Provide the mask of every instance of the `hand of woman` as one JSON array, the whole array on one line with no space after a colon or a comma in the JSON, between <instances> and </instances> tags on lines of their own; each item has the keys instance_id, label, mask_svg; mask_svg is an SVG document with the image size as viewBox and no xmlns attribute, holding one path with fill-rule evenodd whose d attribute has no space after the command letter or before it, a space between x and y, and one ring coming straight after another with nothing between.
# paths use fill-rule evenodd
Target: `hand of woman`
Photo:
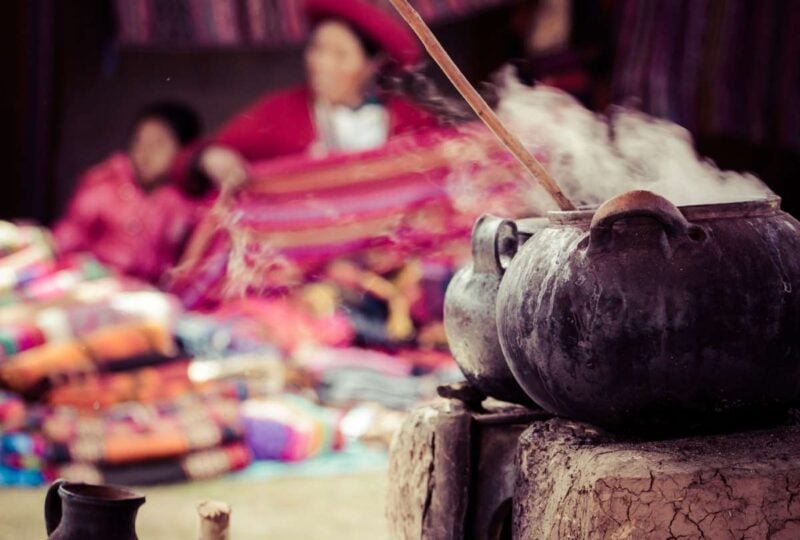
<instances>
[{"instance_id":1,"label":"hand of woman","mask_svg":"<svg viewBox=\"0 0 800 540\"><path fill-rule=\"evenodd\" d=\"M199 167L203 173L207 175L219 188L225 191L230 190L234 190L242 186L248 179L249 175L246 160L237 152L225 147L212 145L204 150L200 156Z\"/></svg>"}]
</instances>

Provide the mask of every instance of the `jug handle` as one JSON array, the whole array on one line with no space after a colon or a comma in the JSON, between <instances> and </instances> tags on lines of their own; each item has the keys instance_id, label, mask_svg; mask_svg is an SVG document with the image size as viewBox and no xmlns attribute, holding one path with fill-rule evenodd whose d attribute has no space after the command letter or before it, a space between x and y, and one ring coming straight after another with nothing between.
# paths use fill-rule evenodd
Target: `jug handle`
<instances>
[{"instance_id":1,"label":"jug handle","mask_svg":"<svg viewBox=\"0 0 800 540\"><path fill-rule=\"evenodd\" d=\"M516 253L518 246L516 225L513 221L486 214L478 218L473 228L472 239L472 251L474 270L479 273L495 274L501 276Z\"/></svg>"},{"instance_id":2,"label":"jug handle","mask_svg":"<svg viewBox=\"0 0 800 540\"><path fill-rule=\"evenodd\" d=\"M59 493L59 488L67 481L63 479L57 479L52 483L47 492L44 505L46 530L48 535L51 535L59 525L62 517L62 505Z\"/></svg>"},{"instance_id":3,"label":"jug handle","mask_svg":"<svg viewBox=\"0 0 800 540\"><path fill-rule=\"evenodd\" d=\"M620 220L638 217L646 217L654 219L660 223L669 237L692 236L695 230L700 230L697 226L690 223L675 205L665 198L649 191L639 190L624 193L606 201L596 211L591 222L590 229L589 252L606 249L610 244L613 237L613 225Z\"/></svg>"}]
</instances>

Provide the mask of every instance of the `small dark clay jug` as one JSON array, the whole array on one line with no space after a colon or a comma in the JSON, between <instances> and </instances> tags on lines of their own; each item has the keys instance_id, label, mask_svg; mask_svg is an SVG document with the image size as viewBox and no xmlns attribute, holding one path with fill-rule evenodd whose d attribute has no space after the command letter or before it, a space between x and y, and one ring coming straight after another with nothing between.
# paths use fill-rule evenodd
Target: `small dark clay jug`
<instances>
[{"instance_id":1,"label":"small dark clay jug","mask_svg":"<svg viewBox=\"0 0 800 540\"><path fill-rule=\"evenodd\" d=\"M120 487L67 482L63 480L56 480L48 490L45 501L45 520L49 540L138 540L135 530L135 520L138 509L146 501L144 496Z\"/></svg>"},{"instance_id":2,"label":"small dark clay jug","mask_svg":"<svg viewBox=\"0 0 800 540\"><path fill-rule=\"evenodd\" d=\"M472 262L458 271L450 283L445 296L444 317L445 330L452 354L468 382L486 395L505 401L528 405L533 403L516 381L508 366L500 346L496 321L496 296L505 269L518 247L534 234L536 229L549 221L545 218L513 221L486 214L480 217L475 224L472 234Z\"/></svg>"}]
</instances>

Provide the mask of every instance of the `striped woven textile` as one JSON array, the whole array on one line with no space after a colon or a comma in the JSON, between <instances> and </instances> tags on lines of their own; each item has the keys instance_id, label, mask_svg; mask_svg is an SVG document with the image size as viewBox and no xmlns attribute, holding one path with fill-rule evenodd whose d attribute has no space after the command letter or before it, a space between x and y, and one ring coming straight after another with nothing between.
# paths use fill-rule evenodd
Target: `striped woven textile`
<instances>
[{"instance_id":1,"label":"striped woven textile","mask_svg":"<svg viewBox=\"0 0 800 540\"><path fill-rule=\"evenodd\" d=\"M253 165L251 188L234 199L221 200L196 231L182 263L175 272L172 289L188 307L209 307L228 297L275 292L316 280L327 264L344 256L381 275L401 267L411 257L461 263L469 249L469 233L476 217L485 212L512 217L531 213L530 188L522 179L516 163L484 134L469 136L444 129L395 139L383 148L363 153L331 156L320 160L299 156Z\"/></svg>"},{"instance_id":2,"label":"striped woven textile","mask_svg":"<svg viewBox=\"0 0 800 540\"><path fill-rule=\"evenodd\" d=\"M800 146L800 0L755 2L748 0L620 0L614 5L618 21L617 47L614 74L614 93L616 102L631 100L646 112L679 123L695 133L706 135L722 135L756 143L776 143L796 150Z\"/></svg>"},{"instance_id":3,"label":"striped woven textile","mask_svg":"<svg viewBox=\"0 0 800 540\"><path fill-rule=\"evenodd\" d=\"M197 47L228 47L243 46L272 47L289 45L301 42L307 33L302 12L302 0L115 0L115 4L120 43L124 46L149 47L183 46L188 48ZM510 3L514 0L412 0L413 4L428 21L435 22L463 16L479 10ZM372 0L388 10L392 9L388 0Z\"/></svg>"}]
</instances>

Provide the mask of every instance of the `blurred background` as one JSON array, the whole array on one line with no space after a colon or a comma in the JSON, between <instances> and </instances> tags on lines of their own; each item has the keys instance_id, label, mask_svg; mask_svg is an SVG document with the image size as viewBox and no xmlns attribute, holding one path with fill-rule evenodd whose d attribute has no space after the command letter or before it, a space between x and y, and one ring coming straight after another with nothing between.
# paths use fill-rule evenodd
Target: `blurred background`
<instances>
[{"instance_id":1,"label":"blurred background","mask_svg":"<svg viewBox=\"0 0 800 540\"><path fill-rule=\"evenodd\" d=\"M422 2L432 15L428 18L437 35L470 80L480 88L499 67L510 62L523 66L523 76L547 81L547 73L574 70L577 63L591 81L572 88L592 107L602 109L611 102L628 104L685 126L694 133L699 150L723 167L755 172L780 194L791 212L799 208L796 180L800 167L798 135L800 91L796 24L800 6L796 0L736 1L709 0L689 1L584 0L571 3L528 0ZM2 7L3 115L11 129L3 156L6 168L0 216L33 218L48 223L61 212L80 172L124 143L133 113L146 103L166 97L179 98L196 107L210 130L265 91L283 87L302 78L301 54L304 35L300 18L283 18L293 2L219 2L231 19L215 27L210 21L213 2L92 0L69 2L40 0L6 2ZM566 41L578 57L560 65L536 54L536 48L549 49L548 38L556 43ZM539 31L541 43L529 43L537 11L542 11L540 26L550 28L550 35ZM452 95L451 89L431 66L428 71L443 92ZM210 11L192 15L190 7ZM150 19L140 19L149 8ZM568 11L557 4L570 4Z\"/></svg>"},{"instance_id":2,"label":"blurred background","mask_svg":"<svg viewBox=\"0 0 800 540\"><path fill-rule=\"evenodd\" d=\"M128 145L138 110L154 101L177 100L196 110L209 134L262 95L302 82L309 31L298 0L13 0L0 3L0 114L7 131L0 158L4 166L0 194L0 438L0 483L36 489L0 492L0 537L29 537L40 532L43 485L60 475L120 484L180 484L147 490L149 501L142 511L142 538L188 538L196 524L192 504L200 498L221 498L234 504L234 537L383 538L387 446L407 410L436 396L436 386L462 377L448 352L441 318L446 283L469 255L469 228L477 213L437 211L443 193L431 194L433 212L408 215L401 207L395 225L416 234L412 254L367 241L364 253L346 254L321 272L301 276L305 281L284 298L260 294L200 310L157 288L158 278L132 284L123 273L82 258L64 260L49 247L46 229L20 225L29 222L49 226L63 215L84 171ZM414 0L414 4L467 77L492 104L497 102L496 74L511 64L523 85L557 87L594 112L611 115L623 105L678 124L690 132L699 155L713 160L720 168L755 173L783 198L783 208L800 217L800 0ZM238 202L258 234L258 216L309 211L309 207L276 206L268 195ZM439 162L426 169L405 163L406 170L381 173L409 188L433 186ZM429 60L421 67L438 100L464 110L463 101ZM262 178L304 179L318 164L286 161L277 172L267 166ZM212 234L203 237L212 254L205 262L226 264L234 249ZM470 182L502 185L493 169L472 166ZM354 157L355 162L404 164L390 151ZM183 294L218 269L198 264L190 273ZM263 253L247 251L264 238L255 234L238 254L245 267ZM316 208L331 231L352 218ZM328 249L313 233L299 242L301 250ZM385 204L391 197L381 193L362 205ZM539 133L560 128L549 124L530 127ZM74 364L91 363L87 372L73 373ZM324 166L352 173L335 159ZM80 356L88 342L98 357ZM25 380L46 363L51 371ZM138 229L125 229L120 238L136 237ZM390 11L389 0L369 0Z\"/></svg>"}]
</instances>

